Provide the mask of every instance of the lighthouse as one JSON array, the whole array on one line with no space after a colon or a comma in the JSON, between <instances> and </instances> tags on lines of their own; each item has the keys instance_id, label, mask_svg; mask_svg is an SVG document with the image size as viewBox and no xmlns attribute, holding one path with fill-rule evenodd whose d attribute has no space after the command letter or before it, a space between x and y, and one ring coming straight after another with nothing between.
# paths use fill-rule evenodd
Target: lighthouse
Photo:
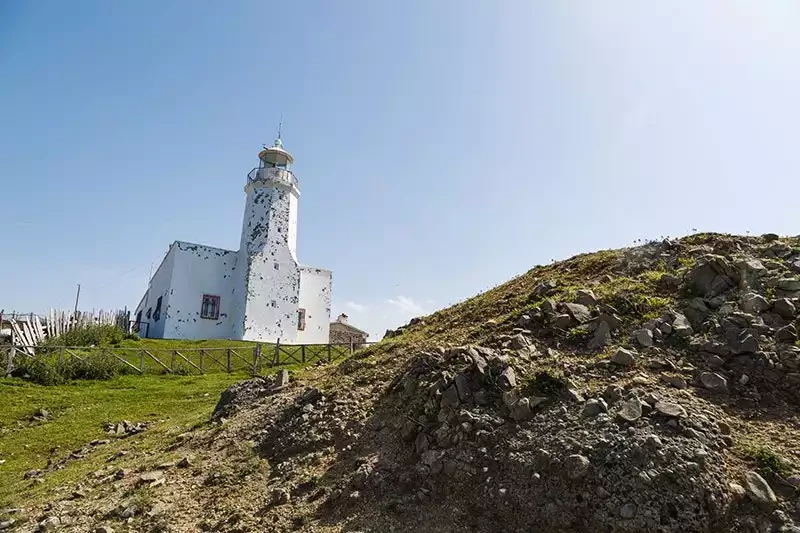
<instances>
[{"instance_id":1,"label":"lighthouse","mask_svg":"<svg viewBox=\"0 0 800 533\"><path fill-rule=\"evenodd\" d=\"M299 183L291 168L295 158L284 148L280 133L275 142L258 152L258 165L247 174L244 187L246 197L238 252L180 241L174 242L152 279L136 313L140 334L152 337L175 338L225 338L271 342L328 343L332 276L329 270L300 265L297 256Z\"/></svg>"}]
</instances>

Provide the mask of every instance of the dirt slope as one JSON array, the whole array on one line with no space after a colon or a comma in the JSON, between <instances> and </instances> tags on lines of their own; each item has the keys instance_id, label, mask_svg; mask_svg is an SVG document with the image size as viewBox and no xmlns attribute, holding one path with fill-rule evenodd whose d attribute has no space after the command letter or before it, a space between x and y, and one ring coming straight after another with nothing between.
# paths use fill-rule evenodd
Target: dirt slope
<instances>
[{"instance_id":1,"label":"dirt slope","mask_svg":"<svg viewBox=\"0 0 800 533\"><path fill-rule=\"evenodd\" d=\"M321 366L284 385L271 378L236 385L224 395L209 425L164 444L166 454L187 459L178 465L158 465L159 456L141 465L141 472L102 472L82 485L84 497L69 499L70 487L22 530L48 520L67 530L90 531L105 525L119 531L629 531L799 531L800 445L800 346L796 343L800 300L800 238L744 237L705 234L635 248L584 255L533 270L486 293L391 332L383 343L338 366Z\"/></svg>"}]
</instances>

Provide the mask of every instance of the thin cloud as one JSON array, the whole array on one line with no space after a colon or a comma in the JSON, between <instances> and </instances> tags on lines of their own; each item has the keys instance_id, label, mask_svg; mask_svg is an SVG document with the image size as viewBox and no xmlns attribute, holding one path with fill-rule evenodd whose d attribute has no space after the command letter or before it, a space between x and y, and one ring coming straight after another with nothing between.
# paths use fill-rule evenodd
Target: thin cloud
<instances>
[{"instance_id":1,"label":"thin cloud","mask_svg":"<svg viewBox=\"0 0 800 533\"><path fill-rule=\"evenodd\" d=\"M419 303L408 297L402 295L395 298L386 299L386 303L396 307L405 314L416 315L422 315L426 313L425 309Z\"/></svg>"},{"instance_id":2,"label":"thin cloud","mask_svg":"<svg viewBox=\"0 0 800 533\"><path fill-rule=\"evenodd\" d=\"M347 301L344 306L355 311L359 313L363 313L364 312L368 309L366 305L364 305L351 301Z\"/></svg>"}]
</instances>

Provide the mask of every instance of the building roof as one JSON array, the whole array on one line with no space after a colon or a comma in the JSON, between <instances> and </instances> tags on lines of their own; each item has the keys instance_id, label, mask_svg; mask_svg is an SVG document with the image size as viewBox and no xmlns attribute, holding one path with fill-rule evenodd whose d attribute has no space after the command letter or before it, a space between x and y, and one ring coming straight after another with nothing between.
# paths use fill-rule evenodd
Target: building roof
<instances>
[{"instance_id":1,"label":"building roof","mask_svg":"<svg viewBox=\"0 0 800 533\"><path fill-rule=\"evenodd\" d=\"M333 326L335 325L342 326L347 329L354 332L367 336L370 335L366 332L349 324L342 322L338 321L334 321L329 325Z\"/></svg>"}]
</instances>

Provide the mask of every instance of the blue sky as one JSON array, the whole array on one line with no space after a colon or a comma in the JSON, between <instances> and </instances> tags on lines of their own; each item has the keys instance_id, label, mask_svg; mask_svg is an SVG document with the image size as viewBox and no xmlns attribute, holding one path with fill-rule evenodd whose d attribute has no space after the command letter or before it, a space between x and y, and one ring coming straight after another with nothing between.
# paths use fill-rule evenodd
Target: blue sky
<instances>
[{"instance_id":1,"label":"blue sky","mask_svg":"<svg viewBox=\"0 0 800 533\"><path fill-rule=\"evenodd\" d=\"M175 239L237 249L247 172L256 164L259 144L272 142L280 114L284 114L284 144L295 156L301 191L298 252L301 262L334 270L334 312L347 311L353 323L377 335L415 316L460 301L539 264L596 249L630 245L636 239L684 235L692 230L800 234L800 31L800 4L793 1L564 2L427 0L311 2L0 1L0 309L35 312L73 306L75 283L82 283L81 308L135 307L143 291L151 264L156 266Z\"/></svg>"}]
</instances>

